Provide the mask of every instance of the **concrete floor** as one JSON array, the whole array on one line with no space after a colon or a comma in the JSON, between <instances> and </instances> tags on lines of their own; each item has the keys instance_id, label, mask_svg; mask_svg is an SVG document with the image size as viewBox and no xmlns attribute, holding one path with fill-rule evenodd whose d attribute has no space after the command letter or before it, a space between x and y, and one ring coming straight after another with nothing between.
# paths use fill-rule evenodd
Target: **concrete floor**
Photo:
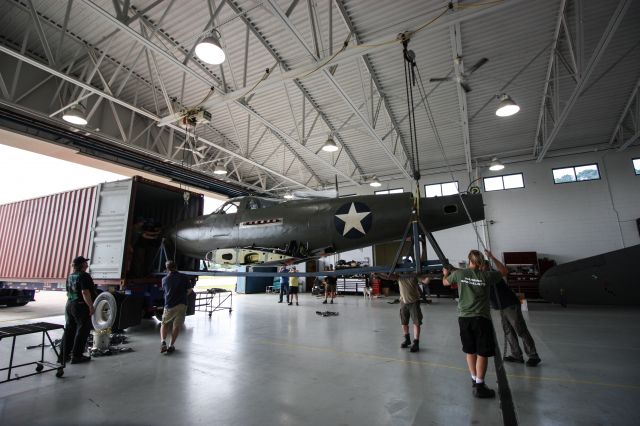
<instances>
[{"instance_id":1,"label":"concrete floor","mask_svg":"<svg viewBox=\"0 0 640 426\"><path fill-rule=\"evenodd\" d=\"M301 294L301 307L278 304L276 295L234 295L234 313L216 312L211 319L203 312L188 318L176 352L168 357L159 354L158 322L149 320L127 330L133 352L98 358L85 365L69 365L60 380L51 372L0 385L0 425L166 425L469 425L496 425L502 423L498 400L477 400L472 397L470 382L458 336L455 305L451 299L437 299L434 304L422 307L425 317L420 353L414 354L400 348L401 337L397 305L387 304L388 299L366 301L360 296L340 297L336 305L323 305L313 295ZM640 413L640 369L637 365L640 349L640 309L570 307L566 310L554 305L532 304L526 317L544 363L535 368L508 364L507 369L520 425L556 425L637 424ZM24 348L38 339L19 337L16 357L35 361L39 353ZM0 341L0 359L5 367L10 341ZM0 326L26 322L22 316L10 321L1 310ZM315 312L324 309L340 312L339 317L318 317ZM488 384L497 390L492 362L488 374ZM62 323L61 315L43 320Z\"/></svg>"}]
</instances>

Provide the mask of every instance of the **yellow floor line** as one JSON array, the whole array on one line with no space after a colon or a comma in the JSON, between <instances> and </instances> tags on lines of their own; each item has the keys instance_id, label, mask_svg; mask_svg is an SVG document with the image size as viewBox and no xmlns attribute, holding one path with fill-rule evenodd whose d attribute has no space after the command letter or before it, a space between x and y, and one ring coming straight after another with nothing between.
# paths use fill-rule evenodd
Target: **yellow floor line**
<instances>
[{"instance_id":1,"label":"yellow floor line","mask_svg":"<svg viewBox=\"0 0 640 426\"><path fill-rule=\"evenodd\" d=\"M443 368L468 373L467 367L460 367L420 360L409 360L355 352L346 352L328 348L310 346L274 341L265 340L258 342L263 344L286 347L294 349L303 349L318 352L329 352L341 356L355 357L382 361L391 361L406 364L423 365L435 368ZM545 381L576 384L582 384L640 390L640 386L636 385L610 383L586 380L581 380L568 378L556 377L535 376L518 374L507 374L508 379L519 379Z\"/></svg>"}]
</instances>

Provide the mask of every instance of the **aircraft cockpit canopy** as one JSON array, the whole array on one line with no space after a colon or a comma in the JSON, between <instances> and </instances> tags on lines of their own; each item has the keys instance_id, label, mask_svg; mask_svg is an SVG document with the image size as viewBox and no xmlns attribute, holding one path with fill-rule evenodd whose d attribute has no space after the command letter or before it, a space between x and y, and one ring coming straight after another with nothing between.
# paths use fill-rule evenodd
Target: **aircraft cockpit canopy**
<instances>
[{"instance_id":1,"label":"aircraft cockpit canopy","mask_svg":"<svg viewBox=\"0 0 640 426\"><path fill-rule=\"evenodd\" d=\"M252 210L266 208L275 206L283 202L282 200L251 196L231 199L226 202L215 211L215 214L228 214L235 213L240 210Z\"/></svg>"}]
</instances>

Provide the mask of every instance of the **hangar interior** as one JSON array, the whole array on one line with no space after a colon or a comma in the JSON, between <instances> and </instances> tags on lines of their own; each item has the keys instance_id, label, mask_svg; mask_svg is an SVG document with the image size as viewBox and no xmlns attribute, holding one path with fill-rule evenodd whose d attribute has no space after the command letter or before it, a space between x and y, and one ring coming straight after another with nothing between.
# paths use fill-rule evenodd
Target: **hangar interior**
<instances>
[{"instance_id":1,"label":"hangar interior","mask_svg":"<svg viewBox=\"0 0 640 426\"><path fill-rule=\"evenodd\" d=\"M469 248L490 247L495 254L533 251L560 264L640 245L640 2L631 0L452 1L316 0L0 0L0 143L164 181L223 198L251 194L276 197L333 190L341 196L403 191L429 196L479 190L485 203L485 220L433 234L453 265L466 261ZM504 401L473 400L455 326L455 304L447 298L425 308L424 349L414 358L399 350L397 308L383 300L366 301L350 296L339 298L337 319L316 317L319 300L304 293L299 311L283 311L271 295L241 295L233 314L188 317L181 352L157 361L157 324L146 322L130 331L137 352L101 359L86 366L71 366L62 382L46 375L0 385L2 424L164 424L169 422L232 424L497 424L505 421ZM571 307L564 309L554 304L530 304L527 320L544 362L536 369L505 365L516 412L521 424L633 424L638 415L637 310L631 307ZM616 274L616 303L630 303L638 282ZM212 65L196 54L198 44L207 40L223 50L225 61ZM30 304L2 320L0 325L17 323ZM497 107L518 105L518 113L498 117ZM343 255L374 257L374 249ZM488 376L495 388L496 372L492 364ZM87 124L70 123L68 117L84 118ZM171 402L185 409L172 412Z\"/></svg>"}]
</instances>

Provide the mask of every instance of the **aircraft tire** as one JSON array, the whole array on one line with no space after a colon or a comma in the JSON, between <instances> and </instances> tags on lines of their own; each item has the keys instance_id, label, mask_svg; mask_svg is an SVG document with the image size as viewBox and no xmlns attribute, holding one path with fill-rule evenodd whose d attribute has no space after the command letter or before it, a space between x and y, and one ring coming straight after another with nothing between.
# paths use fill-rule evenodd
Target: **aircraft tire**
<instances>
[{"instance_id":1,"label":"aircraft tire","mask_svg":"<svg viewBox=\"0 0 640 426\"><path fill-rule=\"evenodd\" d=\"M110 293L104 292L99 294L94 303L95 312L92 316L92 323L95 330L103 330L112 327L115 321L117 310L117 305L115 297Z\"/></svg>"}]
</instances>

